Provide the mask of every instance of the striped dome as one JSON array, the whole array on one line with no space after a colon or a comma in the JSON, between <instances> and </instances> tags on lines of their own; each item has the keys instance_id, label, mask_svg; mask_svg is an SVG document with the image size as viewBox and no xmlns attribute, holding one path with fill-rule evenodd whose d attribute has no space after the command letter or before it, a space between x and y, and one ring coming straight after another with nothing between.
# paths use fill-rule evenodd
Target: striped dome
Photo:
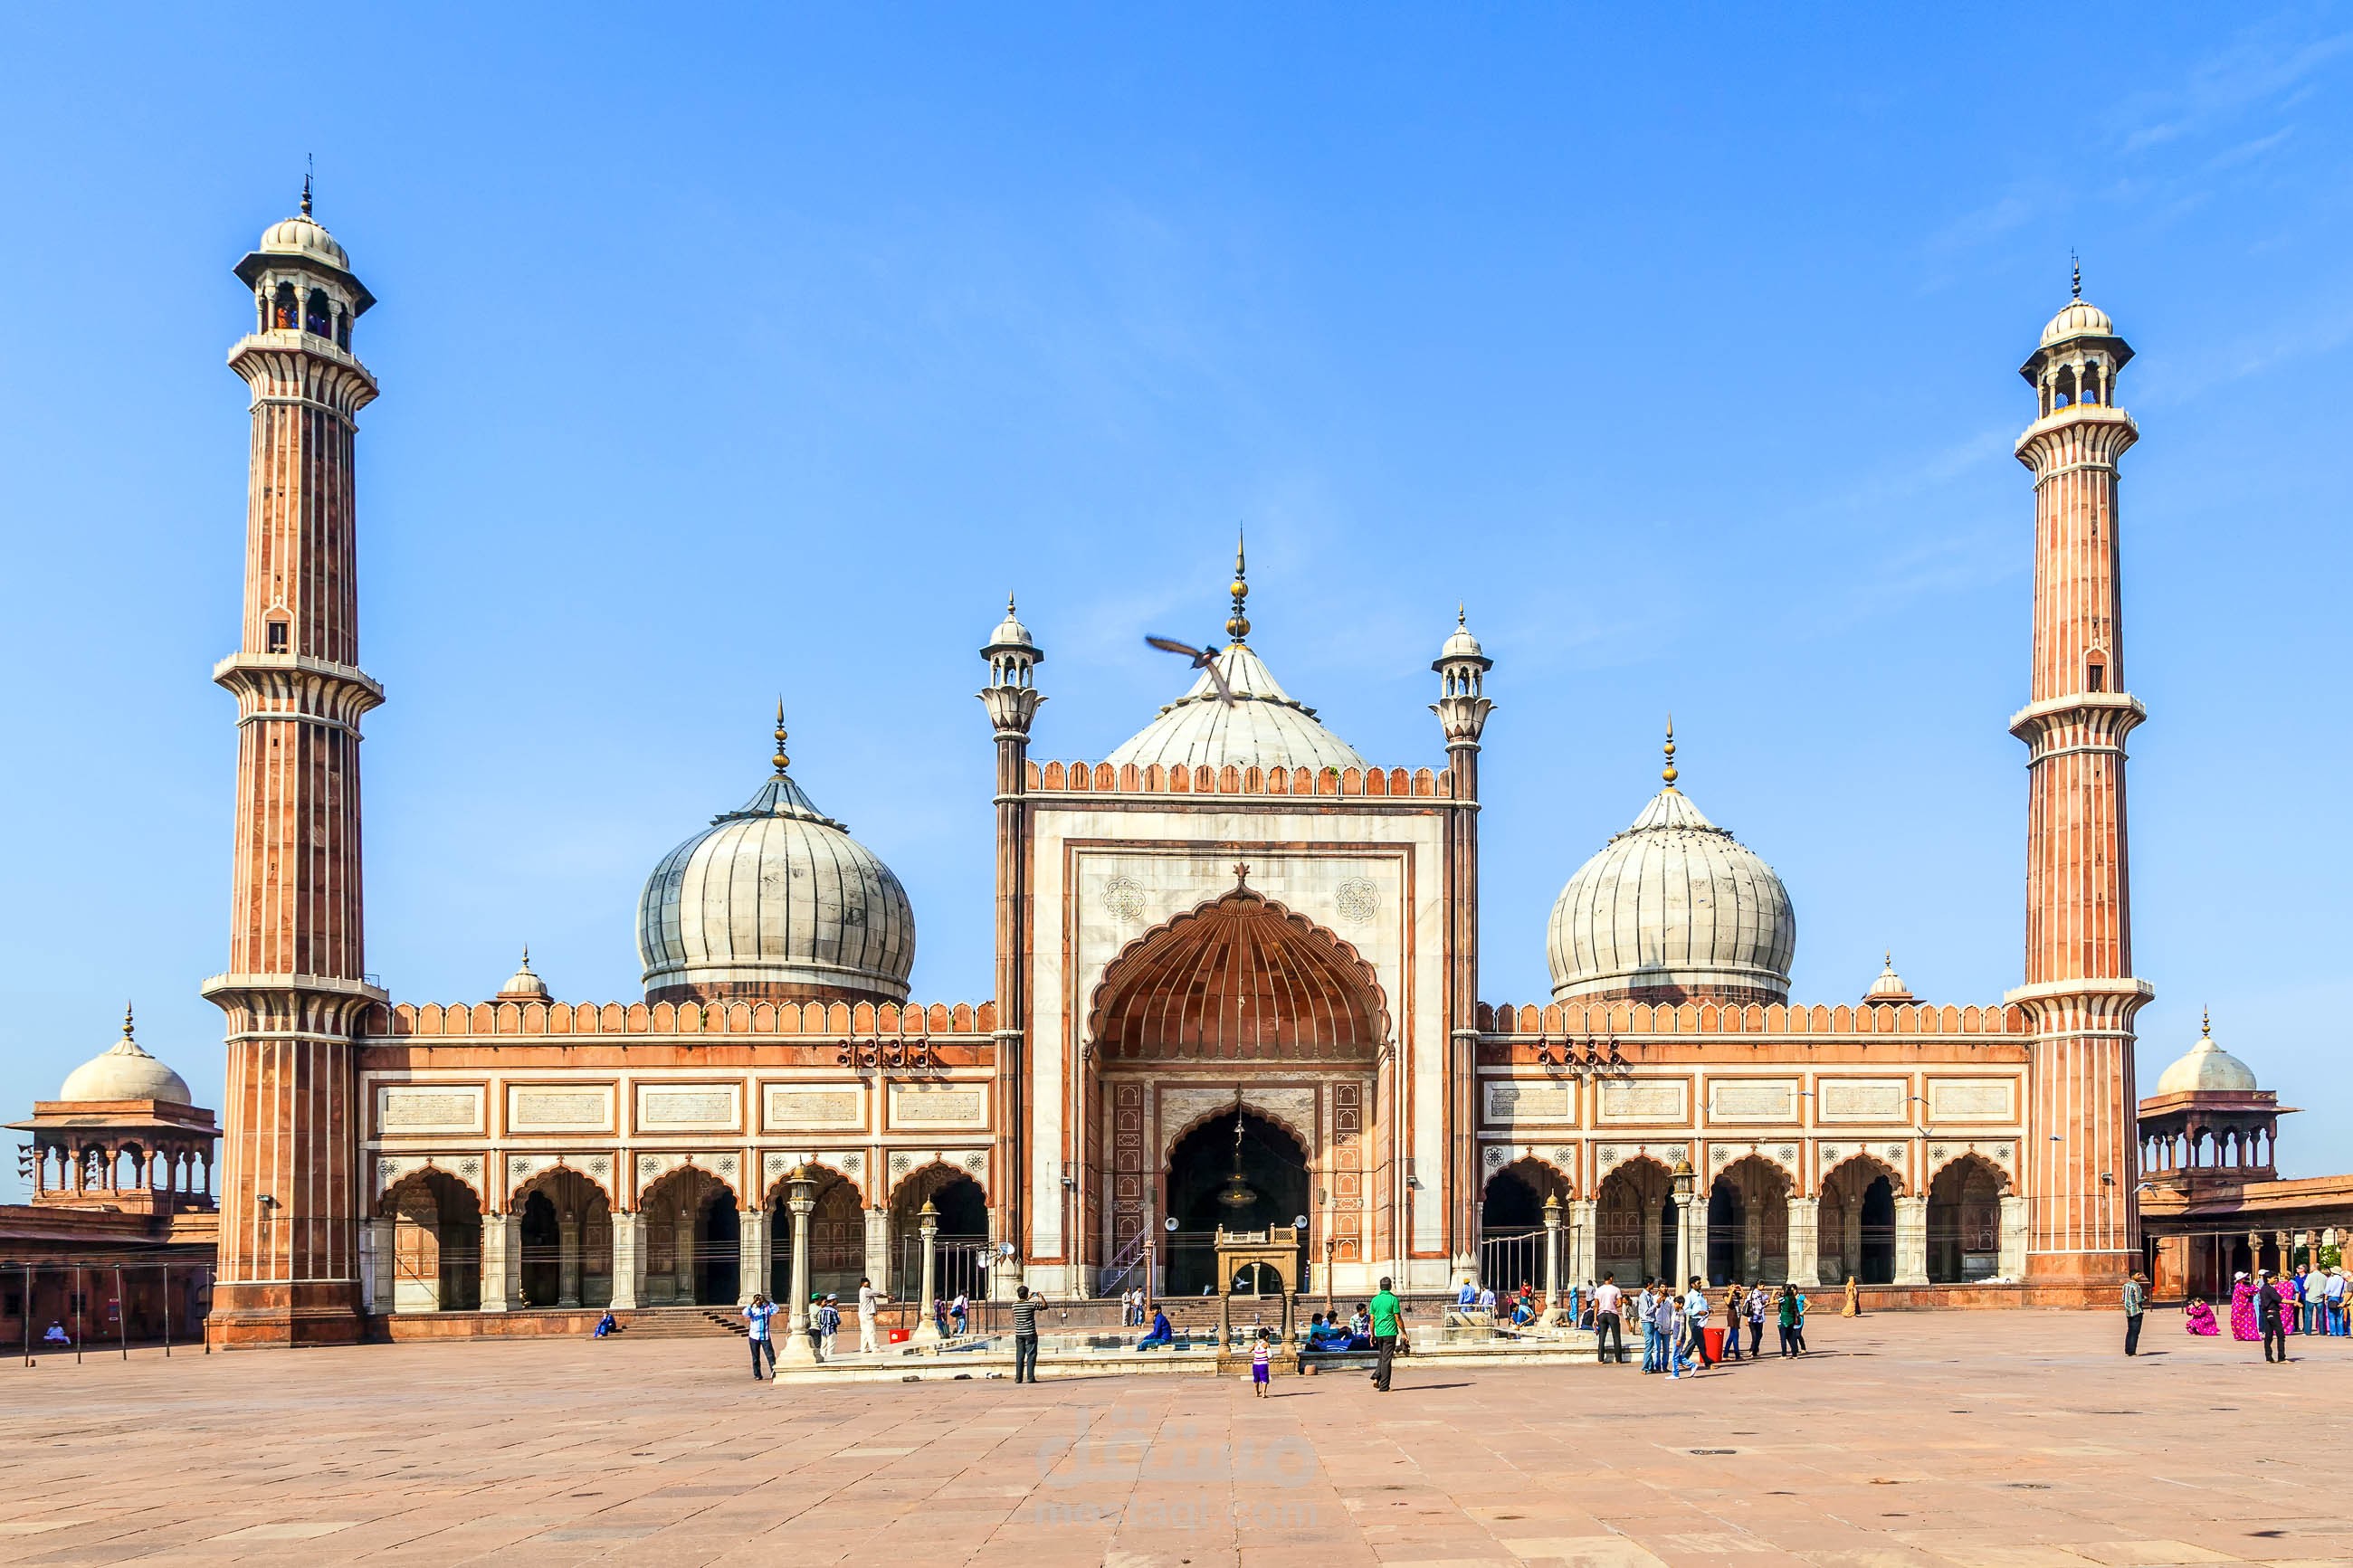
<instances>
[{"instance_id":1,"label":"striped dome","mask_svg":"<svg viewBox=\"0 0 2353 1568\"><path fill-rule=\"evenodd\" d=\"M639 904L638 939L649 1001L744 997L905 1000L916 936L910 900L894 873L840 825L819 812L781 766L750 799L670 852L648 878Z\"/></svg>"},{"instance_id":2,"label":"striped dome","mask_svg":"<svg viewBox=\"0 0 2353 1568\"><path fill-rule=\"evenodd\" d=\"M1615 837L1571 878L1556 901L1549 925L1549 956L1556 999L1622 994L1662 1000L1715 998L1746 1001L1786 1001L1795 942L1794 911L1783 883L1762 859L1706 817L1672 784L1654 796L1630 827Z\"/></svg>"}]
</instances>

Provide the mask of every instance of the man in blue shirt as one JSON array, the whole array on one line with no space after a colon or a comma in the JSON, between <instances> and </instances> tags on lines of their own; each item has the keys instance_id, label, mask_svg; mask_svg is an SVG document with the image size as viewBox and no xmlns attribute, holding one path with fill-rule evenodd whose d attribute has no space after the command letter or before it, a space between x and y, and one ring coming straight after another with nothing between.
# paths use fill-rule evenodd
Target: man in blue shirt
<instances>
[{"instance_id":1,"label":"man in blue shirt","mask_svg":"<svg viewBox=\"0 0 2353 1568\"><path fill-rule=\"evenodd\" d=\"M761 1380L763 1356L765 1352L770 1379L773 1379L776 1357L769 1324L777 1309L761 1293L742 1311L748 1323L748 1341L754 1381Z\"/></svg>"}]
</instances>

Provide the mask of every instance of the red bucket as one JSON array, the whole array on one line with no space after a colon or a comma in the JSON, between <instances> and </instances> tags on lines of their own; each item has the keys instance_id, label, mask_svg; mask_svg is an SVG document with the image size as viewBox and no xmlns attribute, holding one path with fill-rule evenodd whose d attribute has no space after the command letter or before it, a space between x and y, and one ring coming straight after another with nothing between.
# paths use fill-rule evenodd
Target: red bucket
<instances>
[{"instance_id":1,"label":"red bucket","mask_svg":"<svg viewBox=\"0 0 2353 1568\"><path fill-rule=\"evenodd\" d=\"M903 1329L892 1329L888 1331L888 1341L892 1343L900 1343L907 1342L910 1337L910 1331Z\"/></svg>"},{"instance_id":2,"label":"red bucket","mask_svg":"<svg viewBox=\"0 0 2353 1568\"><path fill-rule=\"evenodd\" d=\"M1709 1324L1703 1331L1705 1351L1710 1362L1721 1362L1724 1358L1726 1330L1721 1326Z\"/></svg>"}]
</instances>

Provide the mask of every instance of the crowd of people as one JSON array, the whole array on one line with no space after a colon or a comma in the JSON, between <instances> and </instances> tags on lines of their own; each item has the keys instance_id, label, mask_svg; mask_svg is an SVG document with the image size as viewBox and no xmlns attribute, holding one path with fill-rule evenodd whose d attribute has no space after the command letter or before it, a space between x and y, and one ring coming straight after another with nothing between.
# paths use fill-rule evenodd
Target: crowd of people
<instances>
[{"instance_id":1,"label":"crowd of people","mask_svg":"<svg viewBox=\"0 0 2353 1568\"><path fill-rule=\"evenodd\" d=\"M1646 1279L1636 1292L1621 1289L1608 1272L1598 1286L1568 1291L1568 1321L1596 1332L1599 1356L1604 1364L1626 1364L1631 1332L1641 1332L1643 1373L1679 1376L1703 1373L1725 1362L1761 1360L1765 1327L1769 1321L1778 1328L1778 1355L1790 1360L1806 1354L1805 1321L1811 1302L1796 1284L1732 1283L1724 1292L1720 1315L1701 1278L1694 1276L1680 1292L1667 1279ZM1710 1328L1721 1330L1720 1342L1711 1342Z\"/></svg>"},{"instance_id":2,"label":"crowd of people","mask_svg":"<svg viewBox=\"0 0 2353 1568\"><path fill-rule=\"evenodd\" d=\"M2317 1268L2306 1264L2282 1275L2267 1269L2235 1274L2229 1307L2231 1332L2236 1342L2263 1343L2265 1362L2286 1363L2288 1336L2296 1334L2347 1338L2353 1331L2348 1321L2348 1292L2353 1287L2341 1265ZM2220 1329L2213 1305L2196 1298L2185 1308L2186 1331L2202 1337L2219 1336Z\"/></svg>"}]
</instances>

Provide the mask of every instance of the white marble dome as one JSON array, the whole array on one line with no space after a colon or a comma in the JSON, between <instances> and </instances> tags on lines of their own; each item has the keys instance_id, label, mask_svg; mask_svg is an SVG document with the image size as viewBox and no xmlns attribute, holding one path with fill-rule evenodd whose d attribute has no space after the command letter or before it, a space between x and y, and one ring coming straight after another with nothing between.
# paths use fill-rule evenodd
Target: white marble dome
<instances>
[{"instance_id":1,"label":"white marble dome","mask_svg":"<svg viewBox=\"0 0 2353 1568\"><path fill-rule=\"evenodd\" d=\"M909 899L895 874L839 822L823 816L783 769L779 768L741 809L723 815L668 854L647 879L640 903L637 933L649 999L770 995L904 1001L914 956L915 928Z\"/></svg>"},{"instance_id":2,"label":"white marble dome","mask_svg":"<svg viewBox=\"0 0 2353 1568\"><path fill-rule=\"evenodd\" d=\"M1761 858L1708 819L1672 783L1649 802L1636 820L1580 868L1559 894L1548 926L1549 958L1556 999L1630 994L1786 1001L1795 943L1795 915L1784 884Z\"/></svg>"},{"instance_id":3,"label":"white marble dome","mask_svg":"<svg viewBox=\"0 0 2353 1568\"><path fill-rule=\"evenodd\" d=\"M138 1045L133 1037L132 1017L126 1008L122 1035L110 1048L74 1069L60 1089L58 1099L64 1101L153 1100L183 1105L192 1104L192 1096L185 1079Z\"/></svg>"},{"instance_id":4,"label":"white marble dome","mask_svg":"<svg viewBox=\"0 0 2353 1568\"><path fill-rule=\"evenodd\" d=\"M264 231L257 248L263 255L294 255L318 260L341 271L350 271L348 258L344 250L330 233L306 213L282 220Z\"/></svg>"},{"instance_id":5,"label":"white marble dome","mask_svg":"<svg viewBox=\"0 0 2353 1568\"><path fill-rule=\"evenodd\" d=\"M2155 1092L2159 1095L2190 1092L2253 1093L2260 1088L2254 1073L2242 1061L2220 1047L2211 1038L2210 1023L2190 1050L2166 1068L2158 1080Z\"/></svg>"},{"instance_id":6,"label":"white marble dome","mask_svg":"<svg viewBox=\"0 0 2353 1568\"><path fill-rule=\"evenodd\" d=\"M2112 337L2116 335L2113 322L2107 313L2077 297L2064 307L2046 324L2040 341L2042 346L2047 348L2073 338L2087 336Z\"/></svg>"},{"instance_id":7,"label":"white marble dome","mask_svg":"<svg viewBox=\"0 0 2353 1568\"><path fill-rule=\"evenodd\" d=\"M1238 640L1215 657L1235 700L1223 702L1208 670L1203 669L1190 689L1143 730L1109 753L1110 764L1263 767L1363 768L1366 760L1315 719L1315 711L1289 696L1254 649Z\"/></svg>"}]
</instances>

